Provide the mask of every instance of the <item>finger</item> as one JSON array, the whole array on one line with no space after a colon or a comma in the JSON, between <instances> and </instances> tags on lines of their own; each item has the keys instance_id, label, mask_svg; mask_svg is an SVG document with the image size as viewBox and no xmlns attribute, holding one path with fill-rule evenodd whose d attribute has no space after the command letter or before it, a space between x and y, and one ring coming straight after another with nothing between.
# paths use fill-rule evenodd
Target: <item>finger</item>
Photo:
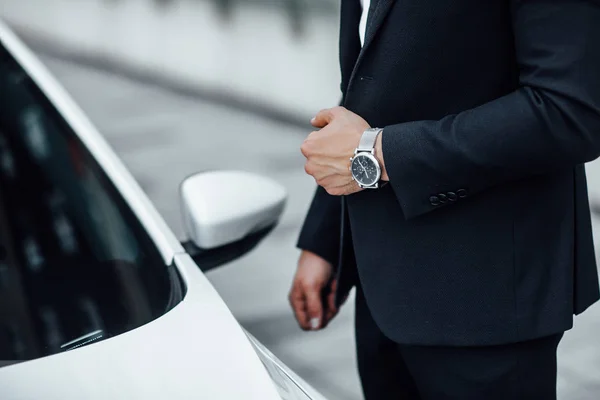
<instances>
[{"instance_id":1,"label":"finger","mask_svg":"<svg viewBox=\"0 0 600 400\"><path fill-rule=\"evenodd\" d=\"M308 160L305 164L305 172L315 178L317 184L325 188L340 188L355 184L355 183L347 169L346 170L337 168L337 166L328 164L321 161L321 159L314 159L312 160Z\"/></svg>"},{"instance_id":2,"label":"finger","mask_svg":"<svg viewBox=\"0 0 600 400\"><path fill-rule=\"evenodd\" d=\"M291 292L290 291L289 300L295 317L300 327L305 330L309 330L309 320L308 315L306 311L306 298L303 291L301 289L300 285L294 285Z\"/></svg>"},{"instance_id":3,"label":"finger","mask_svg":"<svg viewBox=\"0 0 600 400\"><path fill-rule=\"evenodd\" d=\"M316 128L320 128L321 129L327 126L328 123L324 122L321 120L317 120L317 117L314 117L311 121L311 125Z\"/></svg>"},{"instance_id":4,"label":"finger","mask_svg":"<svg viewBox=\"0 0 600 400\"><path fill-rule=\"evenodd\" d=\"M303 142L300 148L302 153L306 158L311 151L311 148L315 146L313 145L314 141L314 136L319 134L320 131L311 131L307 136Z\"/></svg>"},{"instance_id":5,"label":"finger","mask_svg":"<svg viewBox=\"0 0 600 400\"><path fill-rule=\"evenodd\" d=\"M338 185L333 185L329 186L325 185L321 185L330 195L337 196L344 196L353 194L358 192L362 190L355 182L350 184L337 186Z\"/></svg>"},{"instance_id":6,"label":"finger","mask_svg":"<svg viewBox=\"0 0 600 400\"><path fill-rule=\"evenodd\" d=\"M331 290L327 298L328 311L330 311L334 313L337 313L337 306L335 301L338 285L337 281L338 280L334 279L331 284Z\"/></svg>"},{"instance_id":7,"label":"finger","mask_svg":"<svg viewBox=\"0 0 600 400\"><path fill-rule=\"evenodd\" d=\"M313 176L319 185L327 189L332 189L336 188L338 189L349 190L350 187L356 184L350 176L346 176L338 174L332 174L329 170L314 168L314 172Z\"/></svg>"},{"instance_id":8,"label":"finger","mask_svg":"<svg viewBox=\"0 0 600 400\"><path fill-rule=\"evenodd\" d=\"M336 297L337 285L337 281L333 280L331 287L331 290L326 299L326 304L327 308L325 321L324 326L328 325L331 320L338 314L338 308L335 301Z\"/></svg>"},{"instance_id":9,"label":"finger","mask_svg":"<svg viewBox=\"0 0 600 400\"><path fill-rule=\"evenodd\" d=\"M304 290L304 294L306 298L306 309L308 316L310 329L317 330L321 328L323 323L323 306L321 296L321 290L316 287L312 287Z\"/></svg>"},{"instance_id":10,"label":"finger","mask_svg":"<svg viewBox=\"0 0 600 400\"><path fill-rule=\"evenodd\" d=\"M321 128L322 128L326 126L333 120L333 116L332 109L323 109L325 110L321 110L311 121L311 123L314 127Z\"/></svg>"},{"instance_id":11,"label":"finger","mask_svg":"<svg viewBox=\"0 0 600 400\"><path fill-rule=\"evenodd\" d=\"M341 165L337 162L332 163L321 159L323 158L316 158L311 160L315 167L314 170L314 176L323 180L328 179L323 182L324 186L337 187L343 187L357 183L352 179L351 171L350 173L348 166Z\"/></svg>"},{"instance_id":12,"label":"finger","mask_svg":"<svg viewBox=\"0 0 600 400\"><path fill-rule=\"evenodd\" d=\"M336 312L330 312L328 311L326 318L323 324L323 328L326 328L337 315L338 314L337 310Z\"/></svg>"},{"instance_id":13,"label":"finger","mask_svg":"<svg viewBox=\"0 0 600 400\"><path fill-rule=\"evenodd\" d=\"M343 195L350 195L359 192L363 190L355 181L352 181L352 182L343 187L341 190L343 193Z\"/></svg>"}]
</instances>

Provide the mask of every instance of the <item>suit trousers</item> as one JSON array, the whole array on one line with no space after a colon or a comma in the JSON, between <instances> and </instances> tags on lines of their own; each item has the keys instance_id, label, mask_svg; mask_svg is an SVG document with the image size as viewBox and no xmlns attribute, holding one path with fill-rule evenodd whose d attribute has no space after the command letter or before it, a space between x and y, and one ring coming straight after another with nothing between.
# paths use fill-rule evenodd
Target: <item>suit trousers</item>
<instances>
[{"instance_id":1,"label":"suit trousers","mask_svg":"<svg viewBox=\"0 0 600 400\"><path fill-rule=\"evenodd\" d=\"M418 400L547 400L556 399L557 347L564 333L525 342L494 346L469 347L425 346L403 345L392 341L383 334L374 321L366 303L362 290L358 286L356 299L355 330L359 372L366 400Z\"/></svg>"}]
</instances>

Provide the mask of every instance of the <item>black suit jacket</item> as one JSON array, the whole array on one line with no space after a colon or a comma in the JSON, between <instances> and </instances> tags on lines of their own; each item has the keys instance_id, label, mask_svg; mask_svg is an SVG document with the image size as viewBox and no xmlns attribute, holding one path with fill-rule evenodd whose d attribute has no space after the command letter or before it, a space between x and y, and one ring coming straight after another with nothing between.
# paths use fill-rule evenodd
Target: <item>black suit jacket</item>
<instances>
[{"instance_id":1,"label":"black suit jacket","mask_svg":"<svg viewBox=\"0 0 600 400\"><path fill-rule=\"evenodd\" d=\"M385 334L399 343L430 345L487 345L521 341L563 331L572 327L573 314L580 313L598 299L599 292L584 168L582 164L600 155L600 1L588 0L379 0L370 15L365 46L361 49L357 28L361 10L358 0L342 0L340 49L344 106L365 118L373 126L383 127L383 153L391 184L375 191L365 191L343 198L330 196L322 189L318 189L297 244L337 264L343 294L359 279L374 318Z\"/></svg>"}]
</instances>

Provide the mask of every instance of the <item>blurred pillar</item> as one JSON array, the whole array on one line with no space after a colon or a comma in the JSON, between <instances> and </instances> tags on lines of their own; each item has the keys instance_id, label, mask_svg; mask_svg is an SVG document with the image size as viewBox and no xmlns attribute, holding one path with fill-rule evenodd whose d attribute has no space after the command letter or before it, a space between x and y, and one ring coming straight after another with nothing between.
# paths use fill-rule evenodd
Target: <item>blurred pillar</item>
<instances>
[{"instance_id":1,"label":"blurred pillar","mask_svg":"<svg viewBox=\"0 0 600 400\"><path fill-rule=\"evenodd\" d=\"M294 36L299 37L305 33L308 15L308 8L305 0L272 0L274 3L282 2L285 9L289 16L291 29ZM211 0L214 4L220 16L225 20L230 20L236 2L240 2L251 1L249 0ZM179 1L187 1L185 0L147 0L155 3L157 5L163 7L171 5ZM127 0L105 0L109 2L121 2Z\"/></svg>"},{"instance_id":2,"label":"blurred pillar","mask_svg":"<svg viewBox=\"0 0 600 400\"><path fill-rule=\"evenodd\" d=\"M294 34L299 37L305 32L307 14L306 5L303 0L286 0L286 6L290 15L291 27Z\"/></svg>"},{"instance_id":3,"label":"blurred pillar","mask_svg":"<svg viewBox=\"0 0 600 400\"><path fill-rule=\"evenodd\" d=\"M233 10L233 4L234 0L215 0L218 11L222 18L226 19L230 18Z\"/></svg>"}]
</instances>

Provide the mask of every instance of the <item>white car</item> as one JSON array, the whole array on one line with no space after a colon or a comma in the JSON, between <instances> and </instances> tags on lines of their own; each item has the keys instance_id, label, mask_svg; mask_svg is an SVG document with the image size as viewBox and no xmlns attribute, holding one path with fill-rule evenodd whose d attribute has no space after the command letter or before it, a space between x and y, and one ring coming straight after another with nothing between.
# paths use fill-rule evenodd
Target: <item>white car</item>
<instances>
[{"instance_id":1,"label":"white car","mask_svg":"<svg viewBox=\"0 0 600 400\"><path fill-rule=\"evenodd\" d=\"M181 208L190 241L180 243L127 170L75 104L22 42L0 21L0 399L7 400L225 399L325 399L243 330L202 272L232 260L251 250L277 223L286 202L286 191L275 182L244 172L210 172L191 176L181 184Z\"/></svg>"}]
</instances>

